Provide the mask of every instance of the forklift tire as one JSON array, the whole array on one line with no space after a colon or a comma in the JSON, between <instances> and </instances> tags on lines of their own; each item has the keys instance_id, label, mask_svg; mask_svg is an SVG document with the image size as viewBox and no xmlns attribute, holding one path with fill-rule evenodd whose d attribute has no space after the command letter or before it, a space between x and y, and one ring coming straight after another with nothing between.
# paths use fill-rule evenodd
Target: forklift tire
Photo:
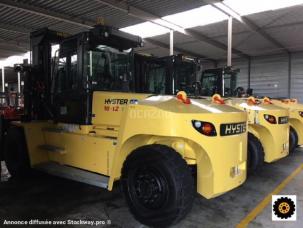
<instances>
[{"instance_id":1,"label":"forklift tire","mask_svg":"<svg viewBox=\"0 0 303 228\"><path fill-rule=\"evenodd\" d=\"M259 139L252 134L250 133L248 133L248 142L247 161L247 165L248 173L251 174L257 171L259 167L263 165L264 161L264 151L261 143Z\"/></svg>"},{"instance_id":2,"label":"forklift tire","mask_svg":"<svg viewBox=\"0 0 303 228\"><path fill-rule=\"evenodd\" d=\"M290 153L294 152L296 148L298 145L298 135L294 128L292 127L290 127L289 143L289 151Z\"/></svg>"},{"instance_id":3,"label":"forklift tire","mask_svg":"<svg viewBox=\"0 0 303 228\"><path fill-rule=\"evenodd\" d=\"M30 168L30 161L28 155L25 137L23 129L19 127L12 127L8 129L7 134L5 138L4 145L4 159L6 163L8 170L12 177L12 178L16 178L23 177L29 174Z\"/></svg>"},{"instance_id":4,"label":"forklift tire","mask_svg":"<svg viewBox=\"0 0 303 228\"><path fill-rule=\"evenodd\" d=\"M146 225L154 227L166 227L176 223L186 216L191 209L196 192L194 188L194 181L190 168L182 157L174 149L163 145L155 144L141 147L132 152L127 158L122 169L121 183L125 198L131 212L138 221Z\"/></svg>"}]
</instances>

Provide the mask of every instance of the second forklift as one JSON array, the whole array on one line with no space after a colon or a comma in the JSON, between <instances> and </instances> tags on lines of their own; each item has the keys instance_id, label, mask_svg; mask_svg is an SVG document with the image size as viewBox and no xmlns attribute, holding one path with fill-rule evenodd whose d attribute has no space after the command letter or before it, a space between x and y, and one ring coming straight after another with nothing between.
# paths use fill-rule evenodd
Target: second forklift
<instances>
[{"instance_id":1,"label":"second forklift","mask_svg":"<svg viewBox=\"0 0 303 228\"><path fill-rule=\"evenodd\" d=\"M140 76L145 75L140 80L140 85L137 91L145 91L163 94L175 94L179 91L186 91L189 97L204 99L210 99L214 102L219 103L223 103L247 112L248 120L248 168L249 172L254 172L265 162L269 163L281 159L289 154L289 135L288 110L274 105L269 105L258 101L252 97L248 98L250 99L234 97L236 90L235 71L231 68L224 68L224 72L219 69L202 71L202 67L197 59L189 58L181 55L158 58L142 56L137 56L138 73L141 71ZM216 94L220 94L213 97L211 97Z\"/></svg>"}]
</instances>

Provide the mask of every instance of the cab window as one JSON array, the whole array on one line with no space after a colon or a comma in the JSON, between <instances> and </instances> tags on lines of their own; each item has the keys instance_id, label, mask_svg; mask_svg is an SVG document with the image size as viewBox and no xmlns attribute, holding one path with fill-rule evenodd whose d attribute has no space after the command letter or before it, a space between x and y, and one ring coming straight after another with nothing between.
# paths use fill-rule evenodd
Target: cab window
<instances>
[{"instance_id":1,"label":"cab window","mask_svg":"<svg viewBox=\"0 0 303 228\"><path fill-rule=\"evenodd\" d=\"M115 91L128 92L132 90L132 83L131 62L130 62L132 54L130 50L119 51L119 50L102 45L100 45L95 49L87 52L87 56L88 61L87 68L87 74L92 84L93 90L108 91Z\"/></svg>"},{"instance_id":2,"label":"cab window","mask_svg":"<svg viewBox=\"0 0 303 228\"><path fill-rule=\"evenodd\" d=\"M58 81L57 92L60 92L68 90L74 90L76 89L78 85L77 72L77 67L78 63L77 58L77 54L75 53L70 53L63 56L61 56L58 60L57 75L58 73Z\"/></svg>"}]
</instances>

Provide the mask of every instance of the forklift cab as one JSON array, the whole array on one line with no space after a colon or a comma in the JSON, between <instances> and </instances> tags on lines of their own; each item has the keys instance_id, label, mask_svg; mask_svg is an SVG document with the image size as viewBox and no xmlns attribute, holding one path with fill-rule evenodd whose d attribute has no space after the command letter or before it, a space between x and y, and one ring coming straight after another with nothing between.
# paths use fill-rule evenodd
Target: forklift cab
<instances>
[{"instance_id":1,"label":"forklift cab","mask_svg":"<svg viewBox=\"0 0 303 228\"><path fill-rule=\"evenodd\" d=\"M157 58L149 56L135 55L135 66L136 88L137 92L142 92L160 94L176 94L180 91L185 91L190 96L211 96L215 94L219 94L226 97L231 96L241 96L245 93L243 88L241 87L236 88L237 82L237 77L240 70L229 67L210 69L202 71L202 67L199 60L186 57L182 55L161 57L163 58Z\"/></svg>"},{"instance_id":2,"label":"forklift cab","mask_svg":"<svg viewBox=\"0 0 303 228\"><path fill-rule=\"evenodd\" d=\"M202 74L201 81L201 90L200 94L203 96L211 96L215 94L219 94L224 97L237 96L242 92L237 90L244 90L241 88L236 88L237 82L237 76L240 71L239 69L234 69L231 67L223 67L225 68L220 68L204 70Z\"/></svg>"},{"instance_id":3,"label":"forklift cab","mask_svg":"<svg viewBox=\"0 0 303 228\"><path fill-rule=\"evenodd\" d=\"M132 48L140 46L142 42L140 38L135 39L134 37L118 31L105 26L98 26L93 29L65 39L60 43L59 54L56 60L53 86L52 89L53 99L52 101L55 112L55 120L59 122L78 124L91 124L92 112L92 96L94 91L113 91L128 92L133 90L132 68L133 66L133 53Z\"/></svg>"},{"instance_id":4,"label":"forklift cab","mask_svg":"<svg viewBox=\"0 0 303 228\"><path fill-rule=\"evenodd\" d=\"M185 91L189 94L195 94L196 84L199 80L198 76L201 75L201 67L198 60L186 57L182 55L161 57L162 58L157 58L149 56L143 56L136 54L135 57L135 66L136 88L137 92L141 92L159 94L176 94L180 91Z\"/></svg>"},{"instance_id":5,"label":"forklift cab","mask_svg":"<svg viewBox=\"0 0 303 228\"><path fill-rule=\"evenodd\" d=\"M165 58L158 58L151 56L147 56L140 54L135 54L134 58L135 66L135 88L136 92L142 93L163 94L167 94L171 86L171 80L170 76L172 67L169 66L170 62Z\"/></svg>"}]
</instances>

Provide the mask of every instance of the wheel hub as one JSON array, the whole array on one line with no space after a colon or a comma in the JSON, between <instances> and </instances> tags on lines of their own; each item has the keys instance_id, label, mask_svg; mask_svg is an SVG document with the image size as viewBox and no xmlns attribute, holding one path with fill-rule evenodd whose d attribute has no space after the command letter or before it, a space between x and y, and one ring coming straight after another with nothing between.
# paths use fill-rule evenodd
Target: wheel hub
<instances>
[{"instance_id":1,"label":"wheel hub","mask_svg":"<svg viewBox=\"0 0 303 228\"><path fill-rule=\"evenodd\" d=\"M160 207L164 204L167 197L167 183L163 176L151 169L147 168L143 169L145 170L138 170L137 174L135 177L136 181L135 182L135 191L136 197L141 204L145 207L147 208L154 209Z\"/></svg>"},{"instance_id":2,"label":"wheel hub","mask_svg":"<svg viewBox=\"0 0 303 228\"><path fill-rule=\"evenodd\" d=\"M290 205L288 203L284 202L282 202L279 206L279 211L284 214L287 214L290 210Z\"/></svg>"}]
</instances>

